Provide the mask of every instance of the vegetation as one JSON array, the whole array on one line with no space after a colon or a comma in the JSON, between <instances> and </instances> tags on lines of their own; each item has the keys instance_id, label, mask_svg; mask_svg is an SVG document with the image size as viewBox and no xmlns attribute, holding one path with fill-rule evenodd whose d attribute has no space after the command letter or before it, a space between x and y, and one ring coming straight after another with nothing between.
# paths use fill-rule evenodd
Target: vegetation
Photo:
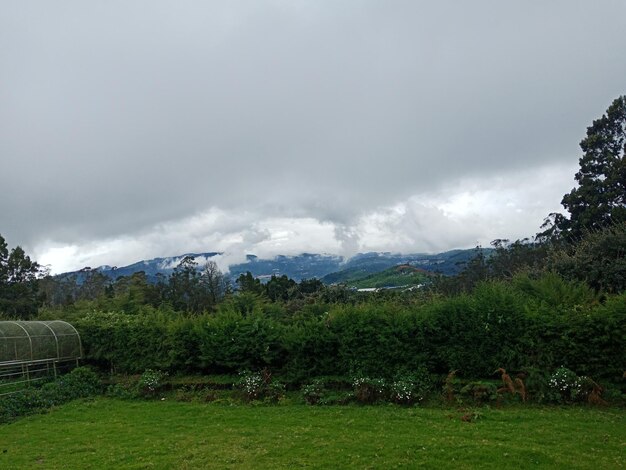
<instances>
[{"instance_id":1,"label":"vegetation","mask_svg":"<svg viewBox=\"0 0 626 470\"><path fill-rule=\"evenodd\" d=\"M361 278L357 278L347 284L350 287L357 288L379 288L402 287L407 287L423 285L429 283L432 274L416 267L408 265L399 265L385 270L379 273L371 274Z\"/></svg>"},{"instance_id":2,"label":"vegetation","mask_svg":"<svg viewBox=\"0 0 626 470\"><path fill-rule=\"evenodd\" d=\"M240 294L220 305L215 313L196 316L160 313L130 314L93 311L73 319L81 334L88 360L106 370L137 374L150 368L175 372L210 373L236 373L244 369L259 370L266 368L304 382L314 376L363 374L390 379L397 374L408 373L422 367L435 374L444 375L457 368L461 376L479 378L493 377L493 371L499 367L516 372L540 369L549 374L561 365L598 380L619 381L626 358L626 294L599 297L593 289L578 281L566 281L556 274L546 274L537 279L521 273L508 282L495 280L479 283L472 292L449 297L422 298L410 292L354 304L308 304L291 314L285 304L273 303L252 294Z\"/></svg>"},{"instance_id":3,"label":"vegetation","mask_svg":"<svg viewBox=\"0 0 626 470\"><path fill-rule=\"evenodd\" d=\"M41 412L75 399L96 395L101 391L100 378L90 369L83 367L78 367L67 374L55 380L47 382L38 387L32 387L17 393L0 396L0 423L5 423L25 415Z\"/></svg>"},{"instance_id":4,"label":"vegetation","mask_svg":"<svg viewBox=\"0 0 626 470\"><path fill-rule=\"evenodd\" d=\"M111 399L73 402L44 416L31 417L0 428L0 465L3 469L44 468L290 468L306 466L312 468L386 468L403 467L464 468L543 467L566 468L623 468L626 463L623 450L626 433L623 411L586 408L556 408L454 409L387 407L313 407L302 405L278 406L233 406L218 403L206 404L184 403L167 400L129 402Z\"/></svg>"},{"instance_id":5,"label":"vegetation","mask_svg":"<svg viewBox=\"0 0 626 470\"><path fill-rule=\"evenodd\" d=\"M568 218L559 213L550 214L544 225L545 231L540 235L544 238L575 240L581 237L587 231L600 229L618 223L626 222L626 95L616 98L601 118L594 121L587 131L587 135L579 144L584 154L579 160L580 169L575 176L578 186L562 198L562 205L571 214Z\"/></svg>"},{"instance_id":6,"label":"vegetation","mask_svg":"<svg viewBox=\"0 0 626 470\"><path fill-rule=\"evenodd\" d=\"M27 318L34 316L37 312L39 303L37 278L41 272L41 267L28 256L19 245L9 251L6 241L0 233L0 313L4 312L6 315Z\"/></svg>"}]
</instances>

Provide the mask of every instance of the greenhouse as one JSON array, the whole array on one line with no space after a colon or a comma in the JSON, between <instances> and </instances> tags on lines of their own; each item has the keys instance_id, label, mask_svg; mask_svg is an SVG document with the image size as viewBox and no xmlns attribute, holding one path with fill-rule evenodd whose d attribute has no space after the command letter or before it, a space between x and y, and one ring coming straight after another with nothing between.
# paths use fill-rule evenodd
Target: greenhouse
<instances>
[{"instance_id":1,"label":"greenhouse","mask_svg":"<svg viewBox=\"0 0 626 470\"><path fill-rule=\"evenodd\" d=\"M41 380L67 370L76 365L83 355L80 337L76 329L69 323L58 320L52 321L0 321L0 395L14 391L36 380Z\"/></svg>"}]
</instances>

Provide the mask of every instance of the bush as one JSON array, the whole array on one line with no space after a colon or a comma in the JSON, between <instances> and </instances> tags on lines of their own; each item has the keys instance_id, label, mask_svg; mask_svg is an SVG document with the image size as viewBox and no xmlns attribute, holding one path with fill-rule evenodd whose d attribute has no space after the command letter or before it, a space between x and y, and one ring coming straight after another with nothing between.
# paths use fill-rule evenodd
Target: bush
<instances>
[{"instance_id":1,"label":"bush","mask_svg":"<svg viewBox=\"0 0 626 470\"><path fill-rule=\"evenodd\" d=\"M137 385L140 395L147 397L154 397L164 388L164 380L168 374L158 370L146 369L140 377Z\"/></svg>"},{"instance_id":2,"label":"bush","mask_svg":"<svg viewBox=\"0 0 626 470\"><path fill-rule=\"evenodd\" d=\"M285 385L271 377L269 370L265 369L258 372L252 372L248 370L242 371L239 375L239 381L235 384L237 388L243 392L244 397L247 401L262 400L269 402L277 402L285 396Z\"/></svg>"},{"instance_id":3,"label":"bush","mask_svg":"<svg viewBox=\"0 0 626 470\"><path fill-rule=\"evenodd\" d=\"M423 368L412 374L405 374L397 376L391 383L389 387L389 395L391 400L397 404L410 405L421 402L425 399L432 386L432 382L427 370Z\"/></svg>"},{"instance_id":4,"label":"bush","mask_svg":"<svg viewBox=\"0 0 626 470\"><path fill-rule=\"evenodd\" d=\"M0 398L0 422L6 422L16 419L17 417L44 411L51 407L59 405L75 399L92 396L101 392L101 386L99 378L91 369L84 367L77 367L67 374L60 377L53 381L45 383L41 386L26 389Z\"/></svg>"},{"instance_id":5,"label":"bush","mask_svg":"<svg viewBox=\"0 0 626 470\"><path fill-rule=\"evenodd\" d=\"M564 402L566 403L575 401L580 398L583 387L584 379L580 378L576 373L565 367L561 366L551 375L548 383L553 393L552 398L558 402Z\"/></svg>"},{"instance_id":6,"label":"bush","mask_svg":"<svg viewBox=\"0 0 626 470\"><path fill-rule=\"evenodd\" d=\"M306 403L312 405L344 405L354 401L354 394L350 389L352 382L342 377L332 376L318 377L309 383L302 386L301 392Z\"/></svg>"},{"instance_id":7,"label":"bush","mask_svg":"<svg viewBox=\"0 0 626 470\"><path fill-rule=\"evenodd\" d=\"M498 388L494 383L479 381L473 381L462 387L460 391L460 395L464 400L469 399L478 404L485 404L497 400L498 396L497 390Z\"/></svg>"},{"instance_id":8,"label":"bush","mask_svg":"<svg viewBox=\"0 0 626 470\"><path fill-rule=\"evenodd\" d=\"M318 404L324 395L325 390L324 383L318 379L313 381L309 384L304 385L301 389L301 392L307 404L312 405Z\"/></svg>"},{"instance_id":9,"label":"bush","mask_svg":"<svg viewBox=\"0 0 626 470\"><path fill-rule=\"evenodd\" d=\"M380 378L357 377L353 379L353 386L354 396L359 403L366 404L372 404L385 399L387 392L387 385L384 379Z\"/></svg>"}]
</instances>

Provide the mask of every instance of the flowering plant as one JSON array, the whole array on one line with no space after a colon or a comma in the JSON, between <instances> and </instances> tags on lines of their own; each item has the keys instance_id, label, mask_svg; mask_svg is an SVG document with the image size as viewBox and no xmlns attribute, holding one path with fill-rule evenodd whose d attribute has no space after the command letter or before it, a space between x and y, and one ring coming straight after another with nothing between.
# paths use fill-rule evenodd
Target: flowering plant
<instances>
[{"instance_id":1,"label":"flowering plant","mask_svg":"<svg viewBox=\"0 0 626 470\"><path fill-rule=\"evenodd\" d=\"M239 380L236 385L243 391L248 400L256 400L263 399L271 401L277 401L283 397L285 393L285 386L281 383L272 379L271 374L266 368L259 372L253 372L246 370L239 373Z\"/></svg>"},{"instance_id":2,"label":"flowering plant","mask_svg":"<svg viewBox=\"0 0 626 470\"><path fill-rule=\"evenodd\" d=\"M582 393L585 378L577 376L577 374L571 370L563 366L561 366L552 374L548 382L549 387L559 396L561 400L568 401L573 401Z\"/></svg>"},{"instance_id":3,"label":"flowering plant","mask_svg":"<svg viewBox=\"0 0 626 470\"><path fill-rule=\"evenodd\" d=\"M138 387L140 391L143 395L150 396L155 395L163 386L163 380L167 377L167 373L158 370L146 369L140 378L138 383Z\"/></svg>"},{"instance_id":4,"label":"flowering plant","mask_svg":"<svg viewBox=\"0 0 626 470\"><path fill-rule=\"evenodd\" d=\"M387 385L384 379L380 378L360 377L355 377L353 380L353 386L355 397L360 403L371 404L383 398L387 390Z\"/></svg>"},{"instance_id":5,"label":"flowering plant","mask_svg":"<svg viewBox=\"0 0 626 470\"><path fill-rule=\"evenodd\" d=\"M319 380L314 380L312 383L304 385L301 390L304 398L307 403L313 405L319 403L324 391L324 384Z\"/></svg>"},{"instance_id":6,"label":"flowering plant","mask_svg":"<svg viewBox=\"0 0 626 470\"><path fill-rule=\"evenodd\" d=\"M260 372L243 371L239 373L239 385L249 400L257 399L261 394L265 385L264 378Z\"/></svg>"},{"instance_id":7,"label":"flowering plant","mask_svg":"<svg viewBox=\"0 0 626 470\"><path fill-rule=\"evenodd\" d=\"M393 382L390 387L390 397L395 403L409 405L423 400L425 398L419 389L418 384L410 380L404 379L400 379Z\"/></svg>"}]
</instances>

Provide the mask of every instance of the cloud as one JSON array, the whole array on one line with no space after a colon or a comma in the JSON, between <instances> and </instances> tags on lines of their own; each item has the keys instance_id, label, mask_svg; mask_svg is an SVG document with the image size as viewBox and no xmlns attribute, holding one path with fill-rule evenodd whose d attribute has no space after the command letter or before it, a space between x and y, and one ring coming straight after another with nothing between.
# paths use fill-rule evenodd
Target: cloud
<instances>
[{"instance_id":1,"label":"cloud","mask_svg":"<svg viewBox=\"0 0 626 470\"><path fill-rule=\"evenodd\" d=\"M556 165L505 174L487 179L467 178L454 181L439 191L414 195L389 206L373 209L358 217L351 226L308 217L264 217L248 212L228 211L215 208L194 216L158 224L143 231L116 238L91 241L85 244L60 246L51 241L41 245L34 255L44 264L50 264L54 273L104 264L122 265L142 259L187 253L221 252L213 259L224 273L231 265L245 262L248 253L267 259L279 254L294 255L304 252L330 253L351 256L358 252L371 251L386 251L410 253L426 252L431 253L456 248L469 248L479 244L486 246L495 238L515 239L534 236L547 213L558 209L558 202L571 183L572 168Z\"/></svg>"},{"instance_id":2,"label":"cloud","mask_svg":"<svg viewBox=\"0 0 626 470\"><path fill-rule=\"evenodd\" d=\"M569 178L580 153L577 145L586 127L623 91L626 5L619 2L576 3L561 1L513 5L492 1L459 2L369 1L323 2L304 1L152 2L7 2L0 17L0 232L10 241L40 254L54 250L63 265L120 263L132 256L179 254L202 246L214 250L235 246L238 254L251 247L264 252L291 250L297 241L309 248L307 232L324 241L316 251L335 249L348 252L372 246L432 246L473 243L494 225L475 226L450 212L450 205L481 204L476 187L458 187L464 181L486 190L503 175L549 166L567 168ZM388 233L384 225L398 220L396 228L410 233ZM535 221L520 215L519 222L534 227Z\"/></svg>"}]
</instances>

